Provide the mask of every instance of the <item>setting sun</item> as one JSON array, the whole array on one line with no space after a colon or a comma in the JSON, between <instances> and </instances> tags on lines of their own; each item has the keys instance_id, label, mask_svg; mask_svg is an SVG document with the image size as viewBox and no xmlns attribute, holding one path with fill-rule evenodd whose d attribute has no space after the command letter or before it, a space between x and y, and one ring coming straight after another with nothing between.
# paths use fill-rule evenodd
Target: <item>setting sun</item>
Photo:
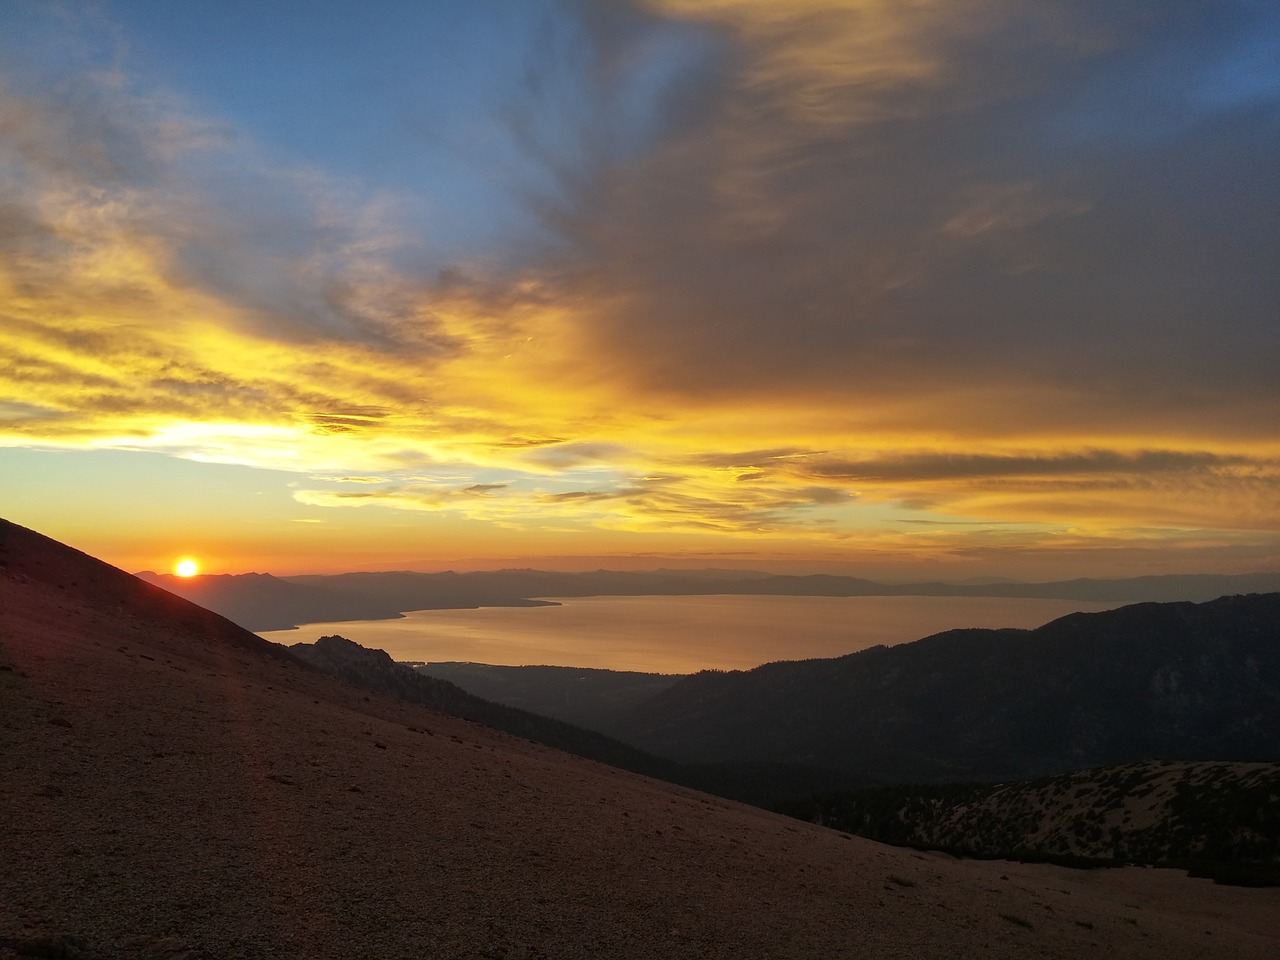
<instances>
[{"instance_id":1,"label":"setting sun","mask_svg":"<svg viewBox=\"0 0 1280 960\"><path fill-rule=\"evenodd\" d=\"M184 558L175 563L174 570L177 576L185 578L195 576L199 571L199 565L196 560L189 558Z\"/></svg>"}]
</instances>

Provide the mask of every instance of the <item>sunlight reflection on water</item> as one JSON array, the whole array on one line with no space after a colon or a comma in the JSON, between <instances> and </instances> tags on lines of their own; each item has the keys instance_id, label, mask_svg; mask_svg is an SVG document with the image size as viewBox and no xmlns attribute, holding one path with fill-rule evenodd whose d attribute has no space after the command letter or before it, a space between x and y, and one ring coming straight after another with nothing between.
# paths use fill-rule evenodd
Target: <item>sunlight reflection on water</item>
<instances>
[{"instance_id":1,"label":"sunlight reflection on water","mask_svg":"<svg viewBox=\"0 0 1280 960\"><path fill-rule=\"evenodd\" d=\"M908 642L947 629L965 627L1034 627L1071 612L1113 609L1118 603L1034 599L923 597L643 596L567 598L559 606L416 611L396 620L310 624L297 630L262 632L264 638L287 645L336 633L368 647L386 650L395 660L460 661L510 665L540 664L688 674L704 668L747 669L769 661L838 656L876 645Z\"/></svg>"}]
</instances>

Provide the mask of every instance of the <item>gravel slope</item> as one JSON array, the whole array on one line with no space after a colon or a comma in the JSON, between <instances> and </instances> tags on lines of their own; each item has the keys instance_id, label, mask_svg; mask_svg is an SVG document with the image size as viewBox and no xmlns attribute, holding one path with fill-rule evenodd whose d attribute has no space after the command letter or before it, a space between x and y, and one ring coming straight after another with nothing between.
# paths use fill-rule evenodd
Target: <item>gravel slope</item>
<instances>
[{"instance_id":1,"label":"gravel slope","mask_svg":"<svg viewBox=\"0 0 1280 960\"><path fill-rule=\"evenodd\" d=\"M1056 867L961 861L878 845L580 760L474 725L374 697L332 681L238 628L21 528L0 522L0 955L61 955L97 958L399 958L970 957L1271 958L1280 954L1280 890L1239 890L1156 870L1077 872Z\"/></svg>"}]
</instances>

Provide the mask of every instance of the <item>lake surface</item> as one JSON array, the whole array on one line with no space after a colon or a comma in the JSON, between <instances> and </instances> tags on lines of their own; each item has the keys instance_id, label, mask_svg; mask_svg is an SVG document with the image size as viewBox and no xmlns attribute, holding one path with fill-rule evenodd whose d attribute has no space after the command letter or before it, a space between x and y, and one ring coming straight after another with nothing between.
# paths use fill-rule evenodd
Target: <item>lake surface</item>
<instances>
[{"instance_id":1,"label":"lake surface","mask_svg":"<svg viewBox=\"0 0 1280 960\"><path fill-rule=\"evenodd\" d=\"M707 668L746 669L771 661L838 656L873 646L909 642L947 629L967 627L1034 627L1071 612L1111 610L1120 603L1008 598L719 596L572 597L559 600L560 606L415 611L401 619L311 624L297 630L264 632L259 635L278 643L314 642L320 636L338 634L367 647L384 649L396 660L463 661L504 665L555 665L684 674Z\"/></svg>"}]
</instances>

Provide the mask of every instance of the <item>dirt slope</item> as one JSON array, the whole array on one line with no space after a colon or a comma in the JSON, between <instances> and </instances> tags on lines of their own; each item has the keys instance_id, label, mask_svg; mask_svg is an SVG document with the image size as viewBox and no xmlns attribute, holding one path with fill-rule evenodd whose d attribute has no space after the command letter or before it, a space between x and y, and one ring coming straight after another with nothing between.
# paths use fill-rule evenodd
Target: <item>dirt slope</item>
<instances>
[{"instance_id":1,"label":"dirt slope","mask_svg":"<svg viewBox=\"0 0 1280 960\"><path fill-rule=\"evenodd\" d=\"M1170 871L1137 870L1082 873L1052 867L964 862L882 846L631 775L345 687L210 614L20 528L0 522L0 957L33 954L41 937L72 935L58 945L67 955L94 957L540 958L831 957L1273 957L1280 954L1280 890L1229 890Z\"/></svg>"}]
</instances>

